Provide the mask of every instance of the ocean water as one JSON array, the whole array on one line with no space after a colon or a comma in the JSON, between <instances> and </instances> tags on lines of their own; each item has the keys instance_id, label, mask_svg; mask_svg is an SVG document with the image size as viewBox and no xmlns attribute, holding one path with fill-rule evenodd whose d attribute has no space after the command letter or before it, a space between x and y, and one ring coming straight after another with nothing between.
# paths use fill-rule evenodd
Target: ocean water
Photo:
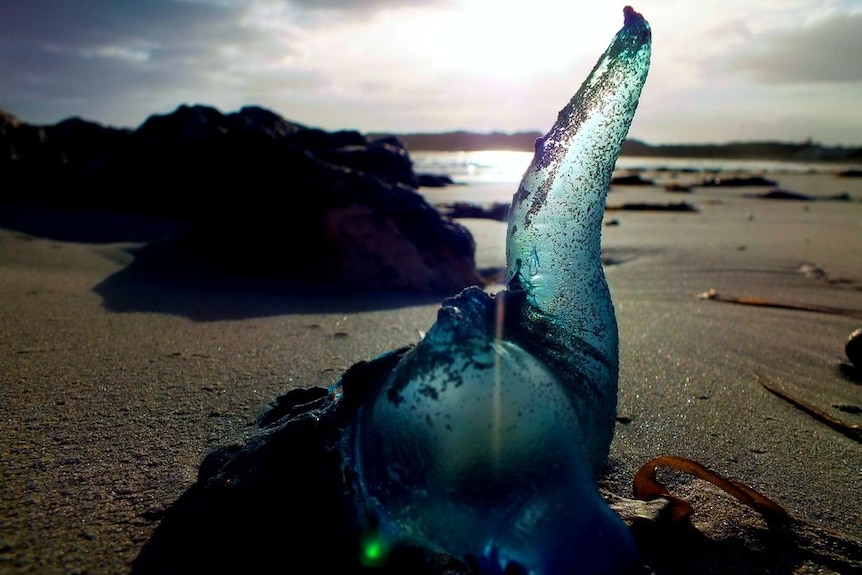
<instances>
[{"instance_id":1,"label":"ocean water","mask_svg":"<svg viewBox=\"0 0 862 575\"><path fill-rule=\"evenodd\" d=\"M700 187L703 181L717 176L730 177L763 176L776 184L767 188L792 192L818 198L827 198L845 195L855 201L862 201L862 178L835 178L836 172L861 166L825 163L787 162L755 160L727 160L688 158L652 158L624 156L618 159L615 173L619 175L631 171L640 171L642 177L653 182L653 186L612 186L609 202L617 204L631 202L664 204L684 201L699 207L721 205L728 206L743 203L749 211L763 206L753 204L750 195L767 191L765 187ZM448 174L456 184L444 187L421 187L419 191L431 205L443 206L459 202L472 203L487 206L497 203L510 203L532 158L532 152L500 151L453 152L417 152L410 153L416 173ZM505 222L469 219L474 236L493 239L492 244L503 244ZM673 194L664 189L669 183L689 188L690 194ZM492 245L492 254L500 250L499 246ZM478 242L480 247L487 241Z\"/></svg>"},{"instance_id":2,"label":"ocean water","mask_svg":"<svg viewBox=\"0 0 862 575\"><path fill-rule=\"evenodd\" d=\"M410 153L416 173L442 174L451 176L457 183L469 184L478 183L518 183L532 158L532 152L514 151L489 151L464 152L459 151L443 152L414 151ZM760 160L731 160L704 158L672 158L621 156L616 165L617 172L628 170L695 173L706 174L721 172L729 172L752 175L830 173L854 167L827 163L815 163Z\"/></svg>"}]
</instances>

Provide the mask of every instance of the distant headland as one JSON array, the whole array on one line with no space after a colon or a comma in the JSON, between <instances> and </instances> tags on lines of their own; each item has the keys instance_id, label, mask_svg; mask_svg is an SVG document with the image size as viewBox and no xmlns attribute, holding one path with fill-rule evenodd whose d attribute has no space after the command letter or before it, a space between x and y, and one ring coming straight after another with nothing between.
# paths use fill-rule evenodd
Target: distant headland
<instances>
[{"instance_id":1,"label":"distant headland","mask_svg":"<svg viewBox=\"0 0 862 575\"><path fill-rule=\"evenodd\" d=\"M730 160L748 159L802 162L862 163L862 146L826 146L810 139L800 142L768 141L744 141L715 143L652 144L630 138L624 142L621 155L626 156L676 158L692 158ZM538 131L506 132L478 132L462 130L458 131L416 133L368 132L363 135L369 141L397 138L408 152L417 151L479 151L490 150L533 151L536 139L544 135ZM136 130L110 127L77 117L67 119L52 126L31 125L20 121L8 111L0 108L0 163L14 155L15 147L13 140L21 138L10 136L13 131L36 135L45 131L66 131L71 126L86 126L92 133L99 132L120 138ZM153 118L158 118L160 114L153 114L142 126ZM248 109L265 109L255 106L247 106ZM307 127L292 121L288 122L293 125ZM198 105L194 107L211 108Z\"/></svg>"},{"instance_id":2,"label":"distant headland","mask_svg":"<svg viewBox=\"0 0 862 575\"><path fill-rule=\"evenodd\" d=\"M862 162L862 147L824 146L810 140L801 142L759 141L698 144L672 144L652 145L636 139L629 139L623 144L622 155L648 157L684 158L747 159L806 162ZM543 135L539 132L525 132L507 133L499 132L481 133L466 131L454 131L437 133L407 133L403 134L387 133L369 134L370 138L389 136L397 137L409 151L470 151L495 150L532 151L536 139Z\"/></svg>"}]
</instances>

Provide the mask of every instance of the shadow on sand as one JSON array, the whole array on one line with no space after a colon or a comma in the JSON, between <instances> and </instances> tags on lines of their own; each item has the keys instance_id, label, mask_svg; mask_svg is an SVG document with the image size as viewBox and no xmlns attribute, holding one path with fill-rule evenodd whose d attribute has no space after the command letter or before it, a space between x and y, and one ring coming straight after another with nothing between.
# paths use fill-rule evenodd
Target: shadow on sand
<instances>
[{"instance_id":1,"label":"shadow on sand","mask_svg":"<svg viewBox=\"0 0 862 575\"><path fill-rule=\"evenodd\" d=\"M226 270L198 254L189 253L179 241L168 240L151 243L131 251L134 261L93 288L102 298L105 309L115 312L153 312L177 315L197 321L211 321L303 313L354 313L437 304L449 294L420 294L404 291L362 288L329 283L299 280L295 277L285 275L245 273Z\"/></svg>"},{"instance_id":2,"label":"shadow on sand","mask_svg":"<svg viewBox=\"0 0 862 575\"><path fill-rule=\"evenodd\" d=\"M301 313L353 313L437 304L450 294L425 294L403 291L354 287L339 284L318 282L303 278L301 272L293 274L255 273L256 266L267 267L272 256L264 253L248 253L249 265L242 271L226 269L203 251L191 249L181 238L189 224L144 214L72 209L68 210L3 204L0 208L0 227L34 236L58 241L91 244L134 243L140 246L120 248L134 256L133 262L95 286L94 291L102 297L105 308L113 312L151 312L177 315L201 322Z\"/></svg>"},{"instance_id":3,"label":"shadow on sand","mask_svg":"<svg viewBox=\"0 0 862 575\"><path fill-rule=\"evenodd\" d=\"M143 214L74 209L65 210L0 203L0 227L39 237L58 241L101 244L123 242L147 242L172 235L184 229L186 224L164 218L159 218Z\"/></svg>"}]
</instances>

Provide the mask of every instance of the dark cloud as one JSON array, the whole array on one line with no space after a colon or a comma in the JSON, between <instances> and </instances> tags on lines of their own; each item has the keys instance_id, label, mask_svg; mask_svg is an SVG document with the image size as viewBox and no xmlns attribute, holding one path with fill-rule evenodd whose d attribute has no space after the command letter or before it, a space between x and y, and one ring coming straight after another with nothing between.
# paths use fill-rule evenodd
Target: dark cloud
<instances>
[{"instance_id":1,"label":"dark cloud","mask_svg":"<svg viewBox=\"0 0 862 575\"><path fill-rule=\"evenodd\" d=\"M730 63L731 67L750 73L757 79L767 83L862 82L862 12L854 14L837 14L813 24L770 34L761 39L753 38L752 43L733 57Z\"/></svg>"},{"instance_id":2,"label":"dark cloud","mask_svg":"<svg viewBox=\"0 0 862 575\"><path fill-rule=\"evenodd\" d=\"M6 0L0 7L0 75L26 82L35 77L52 77L58 82L71 79L71 83L117 79L117 75L144 74L186 68L197 58L211 54L220 42L245 42L254 39L234 23L237 15L222 6L200 2L177 2L165 0L149 0L142 2L135 0L87 0L72 2L55 2L51 0ZM126 68L112 69L112 62Z\"/></svg>"},{"instance_id":3,"label":"dark cloud","mask_svg":"<svg viewBox=\"0 0 862 575\"><path fill-rule=\"evenodd\" d=\"M51 0L6 0L0 6L0 33L6 40L21 43L44 43L68 46L82 46L105 43L130 38L164 41L174 37L179 33L192 34L211 27L217 28L231 22L235 15L235 9L215 3L165 0L84 0L73 2L58 2Z\"/></svg>"},{"instance_id":4,"label":"dark cloud","mask_svg":"<svg viewBox=\"0 0 862 575\"><path fill-rule=\"evenodd\" d=\"M194 0L84 0L73 2L56 2L52 0L4 0L0 7L0 105L27 121L46 124L70 115L81 115L90 119L115 123L163 110L149 108L142 110L143 102L171 101L174 106L186 100L206 102L227 83L237 90L244 90L243 83L251 81L243 58L250 53L278 58L290 51L289 32L282 33L277 47L271 44L271 39L253 27L243 25L243 8L233 3ZM316 81L307 74L296 81L306 85ZM290 73L284 73L285 85L291 84Z\"/></svg>"}]
</instances>

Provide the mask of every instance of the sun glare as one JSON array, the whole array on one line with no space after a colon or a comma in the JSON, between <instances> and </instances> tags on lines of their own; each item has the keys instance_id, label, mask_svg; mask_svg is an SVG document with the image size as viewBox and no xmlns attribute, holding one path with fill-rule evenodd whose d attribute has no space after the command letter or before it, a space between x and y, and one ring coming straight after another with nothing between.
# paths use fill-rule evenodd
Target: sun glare
<instances>
[{"instance_id":1,"label":"sun glare","mask_svg":"<svg viewBox=\"0 0 862 575\"><path fill-rule=\"evenodd\" d=\"M447 33L447 44L441 56L453 68L481 76L507 80L523 80L550 72L563 71L587 52L592 60L604 47L608 33L613 34L621 23L622 12L594 2L563 2L559 0L533 0L528 3L501 2L493 0L467 0L458 13L451 13Z\"/></svg>"},{"instance_id":2,"label":"sun glare","mask_svg":"<svg viewBox=\"0 0 862 575\"><path fill-rule=\"evenodd\" d=\"M464 0L449 10L428 11L417 9L393 11L381 16L375 33L390 39L390 44L400 48L389 57L425 63L431 71L448 72L460 77L467 76L494 80L519 82L551 73L564 73L571 69L573 62L594 61L607 44L607 38L615 33L622 24L622 7L587 1L533 0L527 3L503 2L496 0Z\"/></svg>"}]
</instances>

